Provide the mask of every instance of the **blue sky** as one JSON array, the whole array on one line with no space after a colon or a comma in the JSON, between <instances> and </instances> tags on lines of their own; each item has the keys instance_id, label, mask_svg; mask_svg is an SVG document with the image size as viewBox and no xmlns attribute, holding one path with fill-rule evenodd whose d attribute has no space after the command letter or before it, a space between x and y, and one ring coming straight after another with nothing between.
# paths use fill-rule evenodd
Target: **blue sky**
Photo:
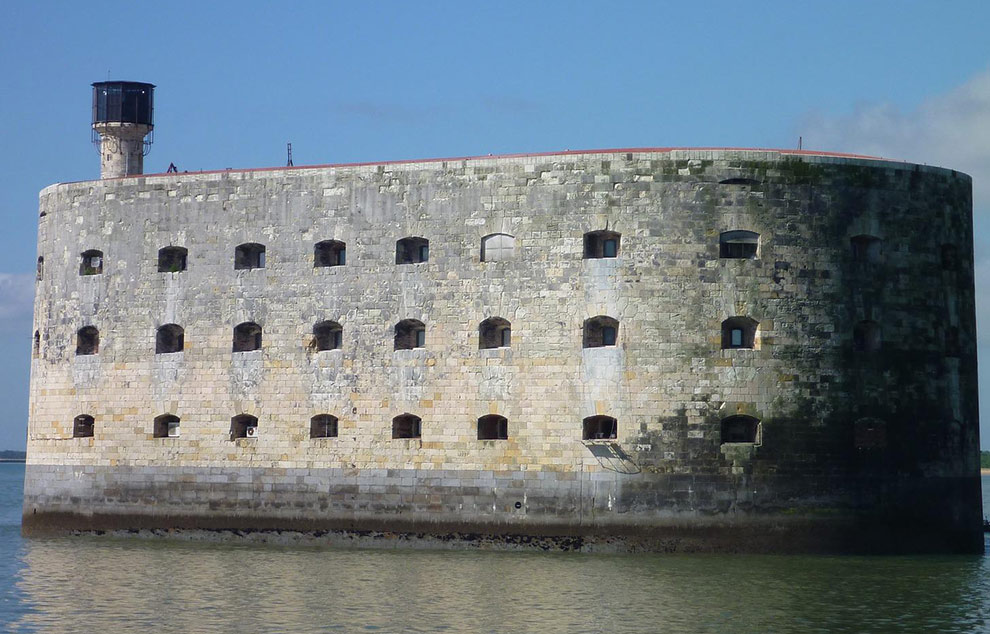
<instances>
[{"instance_id":1,"label":"blue sky","mask_svg":"<svg viewBox=\"0 0 990 634\"><path fill-rule=\"evenodd\" d=\"M970 173L975 178L979 315L990 320L990 126L990 3L984 1L676 2L292 2L20 2L9 0L0 4L0 213L7 224L0 238L0 356L0 448L23 448L25 439L38 190L51 183L99 178L99 159L89 142L90 82L114 78L156 83L156 140L145 167L148 172L163 171L171 161L184 171L284 165L286 142L292 141L295 165L430 157L636 146L795 147L800 134L805 148L868 153L942 165ZM981 393L990 396L990 358L981 365ZM990 357L990 328L980 328L982 357ZM990 448L990 406L986 408L982 446Z\"/></svg>"}]
</instances>

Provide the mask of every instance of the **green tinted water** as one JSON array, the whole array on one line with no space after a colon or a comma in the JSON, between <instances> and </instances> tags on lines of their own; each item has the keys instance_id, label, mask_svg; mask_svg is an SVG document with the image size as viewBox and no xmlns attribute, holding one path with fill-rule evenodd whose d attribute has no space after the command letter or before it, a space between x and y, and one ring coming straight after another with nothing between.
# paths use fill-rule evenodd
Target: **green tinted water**
<instances>
[{"instance_id":1,"label":"green tinted water","mask_svg":"<svg viewBox=\"0 0 990 634\"><path fill-rule=\"evenodd\" d=\"M8 631L103 632L840 632L990 632L990 557L871 557L672 555L631 556L484 552L364 551L104 538L21 539L17 531L23 465L0 465L0 513L4 580L0 616Z\"/></svg>"}]
</instances>

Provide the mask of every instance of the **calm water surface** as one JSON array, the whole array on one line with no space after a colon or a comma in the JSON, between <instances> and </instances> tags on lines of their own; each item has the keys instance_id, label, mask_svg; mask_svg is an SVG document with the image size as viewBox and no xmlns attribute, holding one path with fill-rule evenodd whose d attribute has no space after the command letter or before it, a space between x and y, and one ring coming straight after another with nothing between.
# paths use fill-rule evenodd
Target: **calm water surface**
<instances>
[{"instance_id":1,"label":"calm water surface","mask_svg":"<svg viewBox=\"0 0 990 634\"><path fill-rule=\"evenodd\" d=\"M0 625L3 631L35 632L599 632L990 632L990 556L918 557L730 556L722 555L607 555L465 552L369 551L102 538L21 539L19 530L24 465L0 463ZM990 510L990 478L984 477L984 506Z\"/></svg>"}]
</instances>

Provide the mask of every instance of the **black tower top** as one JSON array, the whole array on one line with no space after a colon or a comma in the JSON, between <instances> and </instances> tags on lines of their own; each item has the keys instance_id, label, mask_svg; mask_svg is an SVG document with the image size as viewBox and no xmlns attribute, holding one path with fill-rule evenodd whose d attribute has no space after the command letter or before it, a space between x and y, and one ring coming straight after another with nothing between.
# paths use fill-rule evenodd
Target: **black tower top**
<instances>
[{"instance_id":1,"label":"black tower top","mask_svg":"<svg viewBox=\"0 0 990 634\"><path fill-rule=\"evenodd\" d=\"M154 85L148 83L121 81L93 82L93 102L92 121L94 125L100 123L126 123L143 124L153 127L153 109Z\"/></svg>"}]
</instances>

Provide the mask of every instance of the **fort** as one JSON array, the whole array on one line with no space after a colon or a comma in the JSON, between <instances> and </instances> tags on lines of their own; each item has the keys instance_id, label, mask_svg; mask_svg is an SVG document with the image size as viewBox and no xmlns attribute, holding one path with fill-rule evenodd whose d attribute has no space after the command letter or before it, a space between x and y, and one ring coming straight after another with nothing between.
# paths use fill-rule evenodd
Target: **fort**
<instances>
[{"instance_id":1,"label":"fort","mask_svg":"<svg viewBox=\"0 0 990 634\"><path fill-rule=\"evenodd\" d=\"M77 531L293 532L332 544L690 551L982 552L970 177L950 169L814 151L646 148L189 173L142 174L138 159L144 136L126 124L151 126L149 93L146 116L97 114L104 179L48 186L40 195L37 283L23 527L24 534Z\"/></svg>"}]
</instances>

